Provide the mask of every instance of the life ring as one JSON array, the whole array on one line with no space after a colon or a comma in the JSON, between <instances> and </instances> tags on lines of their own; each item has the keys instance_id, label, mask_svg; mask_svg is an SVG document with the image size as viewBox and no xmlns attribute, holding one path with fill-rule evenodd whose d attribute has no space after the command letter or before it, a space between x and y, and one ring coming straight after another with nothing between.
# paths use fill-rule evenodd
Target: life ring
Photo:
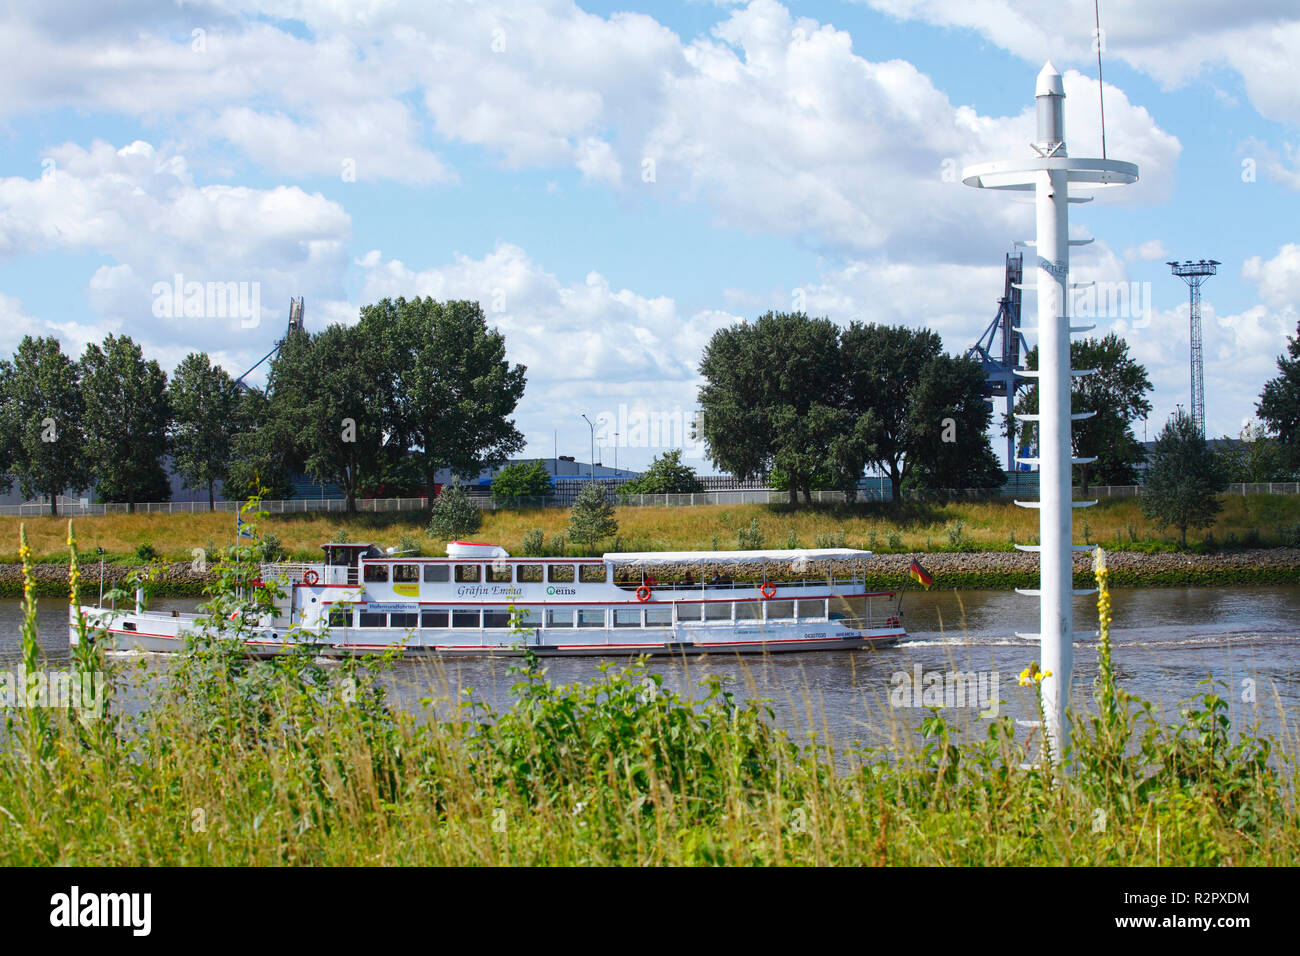
<instances>
[{"instance_id":1,"label":"life ring","mask_svg":"<svg viewBox=\"0 0 1300 956\"><path fill-rule=\"evenodd\" d=\"M901 625L900 619L897 617L891 617L887 619L886 624L888 626L897 627Z\"/></svg>"},{"instance_id":2,"label":"life ring","mask_svg":"<svg viewBox=\"0 0 1300 956\"><path fill-rule=\"evenodd\" d=\"M313 569L308 569L303 576L303 582L308 586L313 586L318 582L319 578L317 572Z\"/></svg>"},{"instance_id":3,"label":"life ring","mask_svg":"<svg viewBox=\"0 0 1300 956\"><path fill-rule=\"evenodd\" d=\"M774 585L770 582L764 582L760 588L761 595L766 599L770 599L775 595L776 589Z\"/></svg>"},{"instance_id":4,"label":"life ring","mask_svg":"<svg viewBox=\"0 0 1300 956\"><path fill-rule=\"evenodd\" d=\"M637 600L643 603L648 601L651 595L651 589L645 585L642 585L637 588L636 593Z\"/></svg>"}]
</instances>

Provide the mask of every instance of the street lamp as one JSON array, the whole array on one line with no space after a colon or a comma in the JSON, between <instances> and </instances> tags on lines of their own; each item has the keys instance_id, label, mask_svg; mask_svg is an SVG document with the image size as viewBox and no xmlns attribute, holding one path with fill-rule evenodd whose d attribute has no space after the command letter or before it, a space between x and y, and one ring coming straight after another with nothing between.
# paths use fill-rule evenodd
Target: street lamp
<instances>
[{"instance_id":1,"label":"street lamp","mask_svg":"<svg viewBox=\"0 0 1300 956\"><path fill-rule=\"evenodd\" d=\"M595 459L594 452L595 448L594 439L594 423L583 413L581 416L589 425L591 432L591 447L590 470L590 477L594 480L594 467Z\"/></svg>"},{"instance_id":2,"label":"street lamp","mask_svg":"<svg viewBox=\"0 0 1300 956\"><path fill-rule=\"evenodd\" d=\"M618 451L618 441L619 433L614 431L614 465L615 477L618 477L617 455Z\"/></svg>"}]
</instances>

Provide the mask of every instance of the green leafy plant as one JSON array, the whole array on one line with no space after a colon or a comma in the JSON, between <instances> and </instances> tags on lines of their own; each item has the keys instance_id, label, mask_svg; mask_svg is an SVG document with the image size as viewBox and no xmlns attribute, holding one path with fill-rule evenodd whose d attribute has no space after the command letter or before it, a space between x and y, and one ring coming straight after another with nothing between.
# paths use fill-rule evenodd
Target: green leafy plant
<instances>
[{"instance_id":1,"label":"green leafy plant","mask_svg":"<svg viewBox=\"0 0 1300 956\"><path fill-rule=\"evenodd\" d=\"M571 510L568 525L568 534L570 538L583 544L589 553L593 552L597 543L616 534L618 526L614 508L604 486L589 481L580 491Z\"/></svg>"},{"instance_id":2,"label":"green leafy plant","mask_svg":"<svg viewBox=\"0 0 1300 956\"><path fill-rule=\"evenodd\" d=\"M524 533L521 544L520 553L526 556L545 556L545 535L543 529L530 529Z\"/></svg>"},{"instance_id":3,"label":"green leafy plant","mask_svg":"<svg viewBox=\"0 0 1300 956\"><path fill-rule=\"evenodd\" d=\"M552 479L541 459L529 462L517 462L505 466L492 478L491 493L494 498L530 498L539 499L550 495L555 491Z\"/></svg>"},{"instance_id":4,"label":"green leafy plant","mask_svg":"<svg viewBox=\"0 0 1300 956\"><path fill-rule=\"evenodd\" d=\"M754 517L748 526L737 530L738 550L762 550L765 539L756 517Z\"/></svg>"},{"instance_id":5,"label":"green leafy plant","mask_svg":"<svg viewBox=\"0 0 1300 956\"><path fill-rule=\"evenodd\" d=\"M445 488L435 501L432 508L428 532L431 537L451 541L471 536L482 526L482 510L472 501L461 486L457 484L449 488Z\"/></svg>"}]
</instances>

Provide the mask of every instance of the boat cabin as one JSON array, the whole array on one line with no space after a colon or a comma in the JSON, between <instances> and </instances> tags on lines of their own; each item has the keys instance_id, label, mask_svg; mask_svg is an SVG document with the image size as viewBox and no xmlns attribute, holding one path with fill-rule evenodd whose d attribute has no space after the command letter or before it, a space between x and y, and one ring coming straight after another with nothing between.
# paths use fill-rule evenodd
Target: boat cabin
<instances>
[{"instance_id":1,"label":"boat cabin","mask_svg":"<svg viewBox=\"0 0 1300 956\"><path fill-rule=\"evenodd\" d=\"M325 572L325 584L359 584L359 569L361 558L386 558L385 553L372 543L348 543L333 542L323 544Z\"/></svg>"}]
</instances>

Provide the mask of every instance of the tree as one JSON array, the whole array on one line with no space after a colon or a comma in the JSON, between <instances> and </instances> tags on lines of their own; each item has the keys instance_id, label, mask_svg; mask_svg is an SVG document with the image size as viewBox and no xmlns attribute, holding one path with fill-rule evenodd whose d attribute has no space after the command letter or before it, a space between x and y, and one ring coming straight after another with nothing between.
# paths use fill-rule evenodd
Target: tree
<instances>
[{"instance_id":1,"label":"tree","mask_svg":"<svg viewBox=\"0 0 1300 956\"><path fill-rule=\"evenodd\" d=\"M931 412L917 405L916 395L931 363L941 355L941 338L931 331L853 322L842 334L843 363L847 380L848 408L871 423L867 433L869 448L868 460L889 477L894 501L900 500L902 485L916 463L917 427L927 425Z\"/></svg>"},{"instance_id":2,"label":"tree","mask_svg":"<svg viewBox=\"0 0 1300 956\"><path fill-rule=\"evenodd\" d=\"M244 387L239 389L234 411L229 463L223 487L223 496L228 500L244 500L256 496L275 500L290 499L294 493L291 463L295 463L295 441L289 416L272 414L271 404L265 393L255 388Z\"/></svg>"},{"instance_id":3,"label":"tree","mask_svg":"<svg viewBox=\"0 0 1300 956\"><path fill-rule=\"evenodd\" d=\"M1093 417L1072 421L1072 453L1076 458L1096 458L1095 462L1074 465L1082 492L1086 493L1093 479L1105 484L1130 485L1137 481L1136 465L1144 459L1145 451L1132 432L1131 423L1149 414L1152 406L1146 396L1152 389L1145 367L1129 357L1127 341L1113 333L1101 339L1086 339L1071 343L1071 366L1075 369L1093 369L1094 373L1072 378L1071 403L1073 413L1094 412ZM1016 412L1038 413L1038 387L1035 383L1016 404ZM1034 422L1022 422L1020 444L1028 444L1034 440ZM1038 351L1035 347L1025 356L1028 369L1038 369Z\"/></svg>"},{"instance_id":4,"label":"tree","mask_svg":"<svg viewBox=\"0 0 1300 956\"><path fill-rule=\"evenodd\" d=\"M387 362L386 343L376 339L360 326L332 325L317 333L295 332L287 337L272 364L268 382L272 423L266 437L292 440L293 454L314 480L334 482L345 494L347 512L355 512L358 489L380 481L389 463L405 450L392 416L394 379Z\"/></svg>"},{"instance_id":5,"label":"tree","mask_svg":"<svg viewBox=\"0 0 1300 956\"><path fill-rule=\"evenodd\" d=\"M987 430L992 420L992 408L982 395L986 375L977 359L938 355L926 365L911 396L908 428L912 441L907 456L913 464L904 486L927 489L998 488L1005 482L1005 475L989 442Z\"/></svg>"},{"instance_id":6,"label":"tree","mask_svg":"<svg viewBox=\"0 0 1300 956\"><path fill-rule=\"evenodd\" d=\"M84 407L77 364L63 354L57 338L23 336L11 364L4 362L0 377L0 437L9 473L17 479L23 496L48 495L51 514L57 514L57 496L65 490L81 490L89 485L84 458Z\"/></svg>"},{"instance_id":7,"label":"tree","mask_svg":"<svg viewBox=\"0 0 1300 956\"><path fill-rule=\"evenodd\" d=\"M702 492L705 490L692 467L681 462L682 449L673 449L655 457L646 472L637 478L620 485L618 491L620 495L637 494L681 494Z\"/></svg>"},{"instance_id":8,"label":"tree","mask_svg":"<svg viewBox=\"0 0 1300 956\"><path fill-rule=\"evenodd\" d=\"M444 467L465 478L505 461L510 455L524 447L524 439L509 416L514 412L526 386L525 367L506 361L504 335L489 326L478 302L459 300L440 302L427 298L383 300L363 308L358 329L383 351L381 363L391 398L390 425L414 460L432 500L438 471Z\"/></svg>"},{"instance_id":9,"label":"tree","mask_svg":"<svg viewBox=\"0 0 1300 956\"><path fill-rule=\"evenodd\" d=\"M15 456L15 437L8 429L3 410L8 407L10 401L8 397L13 368L9 361L0 359L0 492L7 492L12 488L13 482L12 470Z\"/></svg>"},{"instance_id":10,"label":"tree","mask_svg":"<svg viewBox=\"0 0 1300 956\"><path fill-rule=\"evenodd\" d=\"M1259 417L1270 435L1276 436L1285 457L1287 466L1293 469L1300 466L1300 324L1295 337L1288 336L1287 354L1276 359L1279 375L1265 384L1256 408Z\"/></svg>"},{"instance_id":11,"label":"tree","mask_svg":"<svg viewBox=\"0 0 1300 956\"><path fill-rule=\"evenodd\" d=\"M491 490L493 498L545 497L553 493L554 487L551 477L540 459L530 462L521 462L510 464L501 469L492 479Z\"/></svg>"},{"instance_id":12,"label":"tree","mask_svg":"<svg viewBox=\"0 0 1300 956\"><path fill-rule=\"evenodd\" d=\"M1223 506L1216 496L1227 488L1228 482L1218 458L1209 448L1190 416L1180 410L1162 430L1155 442L1140 500L1142 512L1147 517L1179 528L1181 545L1185 547L1187 527L1206 527L1212 523Z\"/></svg>"},{"instance_id":13,"label":"tree","mask_svg":"<svg viewBox=\"0 0 1300 956\"><path fill-rule=\"evenodd\" d=\"M101 501L126 501L131 512L138 501L170 499L170 486L161 461L168 448L167 430L171 419L166 376L155 360L145 360L140 346L129 337L109 334L101 346L89 343L81 360L81 381L85 412L86 455L88 467L95 480L96 492Z\"/></svg>"},{"instance_id":14,"label":"tree","mask_svg":"<svg viewBox=\"0 0 1300 956\"><path fill-rule=\"evenodd\" d=\"M236 432L239 388L223 368L212 365L206 353L190 353L176 369L169 385L169 397L174 417L171 438L174 465L187 487L207 487L210 509L215 511L215 483L226 478L230 467L232 442Z\"/></svg>"},{"instance_id":15,"label":"tree","mask_svg":"<svg viewBox=\"0 0 1300 956\"><path fill-rule=\"evenodd\" d=\"M745 480L778 469L788 477L790 504L796 504L799 490L809 502L813 478L820 470L830 473L839 487L854 487L866 454L865 435L871 424L870 415L857 416L844 407L845 385L837 327L827 319L811 319L803 313L767 313L753 323L741 323L715 332L706 349L699 369L706 380L699 393L702 415L699 431L707 443L709 458L719 467Z\"/></svg>"},{"instance_id":16,"label":"tree","mask_svg":"<svg viewBox=\"0 0 1300 956\"><path fill-rule=\"evenodd\" d=\"M1262 424L1258 422L1250 422L1245 425L1240 433L1239 441L1234 443L1225 438L1220 443L1216 453L1229 482L1255 483L1291 480L1292 470L1288 465L1286 453L1280 442L1267 434Z\"/></svg>"},{"instance_id":17,"label":"tree","mask_svg":"<svg viewBox=\"0 0 1300 956\"><path fill-rule=\"evenodd\" d=\"M594 482L589 482L580 491L571 510L568 526L569 537L586 545L589 553L594 553L596 543L617 533L618 526L614 508L610 502L603 486Z\"/></svg>"},{"instance_id":18,"label":"tree","mask_svg":"<svg viewBox=\"0 0 1300 956\"><path fill-rule=\"evenodd\" d=\"M476 504L469 500L468 496L459 484L455 484L449 488L445 488L433 503L429 528L430 536L450 541L456 540L471 535L478 530L482 522L482 513Z\"/></svg>"}]
</instances>

